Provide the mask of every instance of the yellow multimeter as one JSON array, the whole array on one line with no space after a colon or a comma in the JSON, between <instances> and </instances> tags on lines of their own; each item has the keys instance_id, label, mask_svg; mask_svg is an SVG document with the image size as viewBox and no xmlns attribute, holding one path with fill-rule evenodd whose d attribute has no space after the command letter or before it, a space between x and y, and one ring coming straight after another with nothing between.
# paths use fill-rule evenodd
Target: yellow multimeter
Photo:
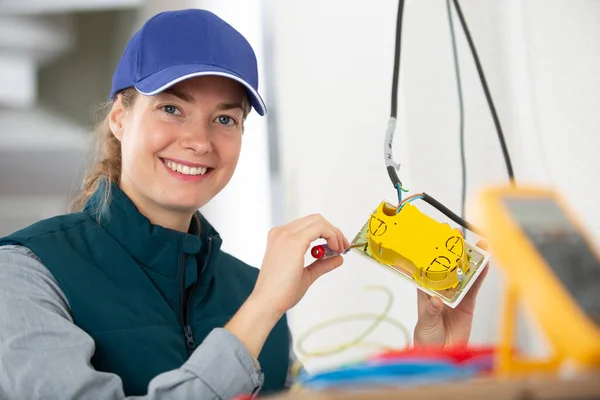
<instances>
[{"instance_id":1,"label":"yellow multimeter","mask_svg":"<svg viewBox=\"0 0 600 400\"><path fill-rule=\"evenodd\" d=\"M564 200L553 190L533 187L525 188L492 187L481 192L475 204L475 221L492 248L492 256L505 274L508 286L500 345L501 350L498 362L498 372L505 375L546 370L555 372L565 361L585 369L600 367L600 258L591 245L590 239ZM551 346L554 353L551 359L543 361L527 361L512 353L513 345L516 304L518 300L522 301L533 314Z\"/></svg>"}]
</instances>

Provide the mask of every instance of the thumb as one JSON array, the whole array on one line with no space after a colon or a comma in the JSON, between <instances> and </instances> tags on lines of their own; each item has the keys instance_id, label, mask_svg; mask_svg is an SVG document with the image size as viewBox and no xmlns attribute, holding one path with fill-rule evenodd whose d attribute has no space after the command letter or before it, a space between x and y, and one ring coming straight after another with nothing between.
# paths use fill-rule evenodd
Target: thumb
<instances>
[{"instance_id":1,"label":"thumb","mask_svg":"<svg viewBox=\"0 0 600 400\"><path fill-rule=\"evenodd\" d=\"M306 271L309 275L311 284L323 275L332 271L343 264L343 256L336 256L323 260L318 260L314 262L306 268Z\"/></svg>"},{"instance_id":2,"label":"thumb","mask_svg":"<svg viewBox=\"0 0 600 400\"><path fill-rule=\"evenodd\" d=\"M486 240L481 240L477 242L476 246L482 249L487 251L489 247L488 241Z\"/></svg>"},{"instance_id":3,"label":"thumb","mask_svg":"<svg viewBox=\"0 0 600 400\"><path fill-rule=\"evenodd\" d=\"M445 328L443 318L444 305L441 299L434 296L430 296L419 303L418 312L418 319L414 333L414 339L415 345L439 346L443 346L446 340Z\"/></svg>"},{"instance_id":4,"label":"thumb","mask_svg":"<svg viewBox=\"0 0 600 400\"><path fill-rule=\"evenodd\" d=\"M422 308L419 317L419 321L422 327L426 329L435 327L438 325L441 318L444 304L439 297L431 296L426 303Z\"/></svg>"},{"instance_id":5,"label":"thumb","mask_svg":"<svg viewBox=\"0 0 600 400\"><path fill-rule=\"evenodd\" d=\"M442 300L437 297L432 296L429 300L428 309L428 313L433 317L438 317L442 314L444 304L443 304Z\"/></svg>"}]
</instances>

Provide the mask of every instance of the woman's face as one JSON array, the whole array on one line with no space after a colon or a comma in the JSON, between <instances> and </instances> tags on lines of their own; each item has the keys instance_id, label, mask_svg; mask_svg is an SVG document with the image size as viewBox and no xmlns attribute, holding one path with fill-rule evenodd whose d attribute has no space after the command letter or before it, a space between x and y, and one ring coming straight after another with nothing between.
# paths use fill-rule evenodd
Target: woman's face
<instances>
[{"instance_id":1,"label":"woman's face","mask_svg":"<svg viewBox=\"0 0 600 400\"><path fill-rule=\"evenodd\" d=\"M152 96L138 95L133 105L128 109L124 108L120 100L116 101L111 112L110 121L112 131L121 142L122 154L121 187L144 214L173 213L190 216L222 190L232 177L239 158L243 128L244 108L247 103L246 92L240 84L230 79L214 76L205 76L184 80L162 93Z\"/></svg>"}]
</instances>

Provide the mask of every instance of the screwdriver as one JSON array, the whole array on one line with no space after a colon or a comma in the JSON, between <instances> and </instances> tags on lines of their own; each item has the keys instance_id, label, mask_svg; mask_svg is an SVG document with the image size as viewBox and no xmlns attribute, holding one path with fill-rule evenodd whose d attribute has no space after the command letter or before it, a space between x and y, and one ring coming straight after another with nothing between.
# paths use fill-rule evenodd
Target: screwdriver
<instances>
[{"instance_id":1,"label":"screwdriver","mask_svg":"<svg viewBox=\"0 0 600 400\"><path fill-rule=\"evenodd\" d=\"M338 255L342 255L347 253L350 249L355 248L362 247L366 245L366 243L356 243L351 245L346 250L341 253L338 253L329 248L326 244L322 244L314 246L311 250L311 254L314 258L319 259L327 259Z\"/></svg>"}]
</instances>

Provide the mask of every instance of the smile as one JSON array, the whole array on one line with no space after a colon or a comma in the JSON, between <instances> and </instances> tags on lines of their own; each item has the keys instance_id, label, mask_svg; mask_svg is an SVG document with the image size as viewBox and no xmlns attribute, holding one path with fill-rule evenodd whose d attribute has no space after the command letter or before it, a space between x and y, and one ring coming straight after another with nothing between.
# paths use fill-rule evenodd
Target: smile
<instances>
[{"instance_id":1,"label":"smile","mask_svg":"<svg viewBox=\"0 0 600 400\"><path fill-rule=\"evenodd\" d=\"M191 167L187 165L180 164L172 161L163 159L163 163L170 169L175 172L178 172L184 175L189 175L194 176L201 175L205 175L208 170L208 167Z\"/></svg>"}]
</instances>

